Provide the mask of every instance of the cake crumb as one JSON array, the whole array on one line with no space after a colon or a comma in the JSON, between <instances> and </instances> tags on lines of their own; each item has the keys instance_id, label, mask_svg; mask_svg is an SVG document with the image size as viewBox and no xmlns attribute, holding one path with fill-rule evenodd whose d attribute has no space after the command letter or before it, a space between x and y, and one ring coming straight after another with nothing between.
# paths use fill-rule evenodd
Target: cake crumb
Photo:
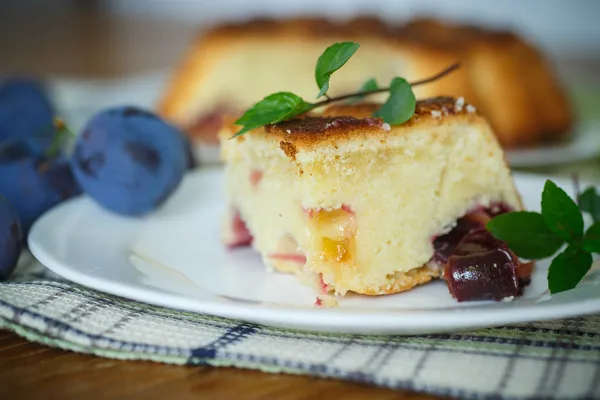
<instances>
[{"instance_id":1,"label":"cake crumb","mask_svg":"<svg viewBox=\"0 0 600 400\"><path fill-rule=\"evenodd\" d=\"M456 100L455 105L455 112L460 112L462 111L465 104L465 102L464 97L460 97Z\"/></svg>"},{"instance_id":2,"label":"cake crumb","mask_svg":"<svg viewBox=\"0 0 600 400\"><path fill-rule=\"evenodd\" d=\"M293 144L288 142L283 141L279 143L280 150L281 149L285 154L285 155L295 161L295 156L297 152L296 148Z\"/></svg>"},{"instance_id":3,"label":"cake crumb","mask_svg":"<svg viewBox=\"0 0 600 400\"><path fill-rule=\"evenodd\" d=\"M500 301L505 302L511 302L514 298L514 296L509 296L504 298Z\"/></svg>"},{"instance_id":4,"label":"cake crumb","mask_svg":"<svg viewBox=\"0 0 600 400\"><path fill-rule=\"evenodd\" d=\"M286 129L286 132L289 134L291 134L291 130L290 129Z\"/></svg>"},{"instance_id":5,"label":"cake crumb","mask_svg":"<svg viewBox=\"0 0 600 400\"><path fill-rule=\"evenodd\" d=\"M476 108L473 106L469 104L467 105L466 106L466 111L469 113L474 113L476 112Z\"/></svg>"},{"instance_id":6,"label":"cake crumb","mask_svg":"<svg viewBox=\"0 0 600 400\"><path fill-rule=\"evenodd\" d=\"M438 110L432 110L431 113L432 117L436 118L437 119L441 119L442 115L442 112Z\"/></svg>"},{"instance_id":7,"label":"cake crumb","mask_svg":"<svg viewBox=\"0 0 600 400\"><path fill-rule=\"evenodd\" d=\"M315 300L314 306L318 307L329 308L337 307L338 303L334 296L328 295L320 295L316 297L316 302Z\"/></svg>"}]
</instances>

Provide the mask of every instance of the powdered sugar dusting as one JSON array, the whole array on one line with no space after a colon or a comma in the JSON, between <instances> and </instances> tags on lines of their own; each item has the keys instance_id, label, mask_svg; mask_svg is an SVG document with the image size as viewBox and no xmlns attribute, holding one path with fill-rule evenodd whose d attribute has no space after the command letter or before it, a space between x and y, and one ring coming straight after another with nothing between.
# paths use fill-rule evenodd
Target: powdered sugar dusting
<instances>
[{"instance_id":1,"label":"powdered sugar dusting","mask_svg":"<svg viewBox=\"0 0 600 400\"><path fill-rule=\"evenodd\" d=\"M466 107L466 111L469 113L474 113L476 112L476 108L473 106L469 104Z\"/></svg>"},{"instance_id":2,"label":"powdered sugar dusting","mask_svg":"<svg viewBox=\"0 0 600 400\"><path fill-rule=\"evenodd\" d=\"M391 129L390 125L387 123L383 123L382 126L381 126L384 131L389 132Z\"/></svg>"},{"instance_id":3,"label":"powdered sugar dusting","mask_svg":"<svg viewBox=\"0 0 600 400\"><path fill-rule=\"evenodd\" d=\"M465 102L464 97L459 97L456 101L454 106L455 110L455 112L460 112L462 111L465 104Z\"/></svg>"},{"instance_id":4,"label":"powdered sugar dusting","mask_svg":"<svg viewBox=\"0 0 600 400\"><path fill-rule=\"evenodd\" d=\"M442 117L442 112L438 110L431 110L431 116L437 119L441 119Z\"/></svg>"}]
</instances>

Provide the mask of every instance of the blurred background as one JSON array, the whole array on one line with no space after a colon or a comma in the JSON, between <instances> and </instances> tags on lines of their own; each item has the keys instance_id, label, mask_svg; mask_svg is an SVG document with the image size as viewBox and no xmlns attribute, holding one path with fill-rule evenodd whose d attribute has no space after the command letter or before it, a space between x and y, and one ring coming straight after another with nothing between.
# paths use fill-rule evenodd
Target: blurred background
<instances>
[{"instance_id":1,"label":"blurred background","mask_svg":"<svg viewBox=\"0 0 600 400\"><path fill-rule=\"evenodd\" d=\"M129 102L154 108L170 75L199 31L226 21L246 20L254 17L277 16L319 15L342 19L364 15L376 15L389 22L402 22L415 17L434 17L444 21L471 23L488 27L512 29L543 51L553 64L559 78L564 81L577 113L588 120L600 115L600 25L596 22L600 11L600 0L507 0L503 1L469 0L298 0L294 2L287 0L56 0L2 0L0 4L0 72L2 76L30 74L49 77L59 110L68 115L69 121L77 130L94 111L109 105ZM574 170L600 179L600 162L596 159L575 159L561 166L545 166L544 173L570 174Z\"/></svg>"},{"instance_id":2,"label":"blurred background","mask_svg":"<svg viewBox=\"0 0 600 400\"><path fill-rule=\"evenodd\" d=\"M326 15L335 18L345 18L372 13L388 21L403 21L416 16L432 16L452 21L477 23L486 26L511 28L527 37L555 59L562 60L600 60L600 25L596 22L600 11L600 2L595 0L513 0L497 1L475 0L300 0L293 2L281 0L76 0L3 0L0 4L0 49L2 53L1 71L30 70L52 74L95 75L109 75L169 68L181 53L196 30L224 21L248 19L257 16L288 16L312 14ZM41 62L31 62L36 56Z\"/></svg>"}]
</instances>

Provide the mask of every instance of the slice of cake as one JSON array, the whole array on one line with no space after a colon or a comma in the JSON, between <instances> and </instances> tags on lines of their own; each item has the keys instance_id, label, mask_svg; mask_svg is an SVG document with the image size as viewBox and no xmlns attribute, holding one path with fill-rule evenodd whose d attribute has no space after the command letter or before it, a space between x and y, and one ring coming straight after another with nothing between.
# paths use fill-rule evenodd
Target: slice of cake
<instances>
[{"instance_id":1,"label":"slice of cake","mask_svg":"<svg viewBox=\"0 0 600 400\"><path fill-rule=\"evenodd\" d=\"M443 275L445 266L451 262L459 271L468 265L464 258L452 262L453 256L464 256L467 248L475 244L489 252L489 262L511 264L510 254L490 236L486 242L476 235L493 214L522 208L501 149L489 125L471 105L446 97L419 101L412 119L401 125L391 126L371 116L378 106L370 104L332 106L318 116L306 116L253 130L243 135L230 139L241 127L227 124L220 134L223 160L226 164L226 195L231 209L224 227L223 237L228 245L251 244L258 251L269 268L298 274L305 281L318 285L319 292L343 294L349 291L369 295L389 294L407 290Z\"/></svg>"},{"instance_id":2,"label":"slice of cake","mask_svg":"<svg viewBox=\"0 0 600 400\"><path fill-rule=\"evenodd\" d=\"M223 115L247 109L258 99L275 92L290 91L310 101L316 97L314 70L314 62L326 47L334 42L350 40L360 44L361 48L344 67L332 77L331 96L354 92L369 78L375 78L382 86L398 75L412 81L427 77L456 62L462 62L462 68L454 73L452 79L438 81L415 88L417 98L441 96L462 96L488 119L501 144L506 147L514 147L534 145L559 138L569 130L572 122L570 107L559 81L544 58L533 46L514 34L459 25L455 26L428 20L416 20L404 25L388 25L374 18L364 18L343 22L311 18L303 19L261 20L217 27L201 35L191 46L168 86L159 106L159 113L187 131L200 149L214 149L217 144L216 135L223 122ZM201 162L211 161L211 153L200 152Z\"/></svg>"}]
</instances>

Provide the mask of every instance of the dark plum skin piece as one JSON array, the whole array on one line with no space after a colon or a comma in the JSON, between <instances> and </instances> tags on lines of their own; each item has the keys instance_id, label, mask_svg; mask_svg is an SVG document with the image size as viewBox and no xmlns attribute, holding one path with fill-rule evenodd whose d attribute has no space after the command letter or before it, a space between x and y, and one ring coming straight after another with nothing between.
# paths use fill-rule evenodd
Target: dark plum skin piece
<instances>
[{"instance_id":1,"label":"dark plum skin piece","mask_svg":"<svg viewBox=\"0 0 600 400\"><path fill-rule=\"evenodd\" d=\"M58 203L82 193L74 179L68 162L64 157L48 158L42 150L47 140L30 137L31 138L12 138L0 145L0 195L5 196L15 209L19 217L24 237L26 238L32 224L41 214Z\"/></svg>"},{"instance_id":2,"label":"dark plum skin piece","mask_svg":"<svg viewBox=\"0 0 600 400\"><path fill-rule=\"evenodd\" d=\"M19 138L36 136L47 137L52 137L54 132L52 125L54 113L51 103L42 85L35 80L23 78L13 78L5 81L0 84L0 143L9 138L17 137Z\"/></svg>"},{"instance_id":3,"label":"dark plum skin piece","mask_svg":"<svg viewBox=\"0 0 600 400\"><path fill-rule=\"evenodd\" d=\"M496 248L492 250L464 255L454 255L450 257L445 271L445 275L450 292L458 301L485 300L493 299L497 301L519 295L519 285L516 273L517 265L508 250Z\"/></svg>"},{"instance_id":4,"label":"dark plum skin piece","mask_svg":"<svg viewBox=\"0 0 600 400\"><path fill-rule=\"evenodd\" d=\"M459 219L456 226L451 231L444 235L438 237L434 239L434 248L435 252L433 257L434 261L444 264L448 262L448 258L454 253L457 247L463 240L465 236L475 230L479 230L484 228L487 222L491 219L485 210L476 210Z\"/></svg>"},{"instance_id":5,"label":"dark plum skin piece","mask_svg":"<svg viewBox=\"0 0 600 400\"><path fill-rule=\"evenodd\" d=\"M448 233L434 239L434 246L435 252L432 260L445 267L444 276L450 292L458 301L483 300L493 299L497 301L522 294L522 290L529 282L532 269L532 263L523 264L513 252L509 250L505 243L493 237L485 228L488 221L494 216L511 211L504 204L493 204L487 209L475 209L457 221L457 225Z\"/></svg>"},{"instance_id":6,"label":"dark plum skin piece","mask_svg":"<svg viewBox=\"0 0 600 400\"><path fill-rule=\"evenodd\" d=\"M182 179L189 163L185 139L179 130L163 121L151 112L134 107L116 107L96 114L88 123L76 141L71 159L71 166L74 174L82 189L101 205L107 209L116 213L133 216L145 215L162 205L178 186Z\"/></svg>"},{"instance_id":7,"label":"dark plum skin piece","mask_svg":"<svg viewBox=\"0 0 600 400\"><path fill-rule=\"evenodd\" d=\"M472 232L465 237L454 253L449 259L445 271L445 277L451 294L459 301L493 299L497 301L513 296L517 296L519 292L519 280L517 274L519 259L506 247L505 243L495 239L486 229L480 229Z\"/></svg>"},{"instance_id":8,"label":"dark plum skin piece","mask_svg":"<svg viewBox=\"0 0 600 400\"><path fill-rule=\"evenodd\" d=\"M20 222L17 214L6 198L0 196L0 280L4 280L8 278L15 268L23 247L23 237Z\"/></svg>"}]
</instances>

